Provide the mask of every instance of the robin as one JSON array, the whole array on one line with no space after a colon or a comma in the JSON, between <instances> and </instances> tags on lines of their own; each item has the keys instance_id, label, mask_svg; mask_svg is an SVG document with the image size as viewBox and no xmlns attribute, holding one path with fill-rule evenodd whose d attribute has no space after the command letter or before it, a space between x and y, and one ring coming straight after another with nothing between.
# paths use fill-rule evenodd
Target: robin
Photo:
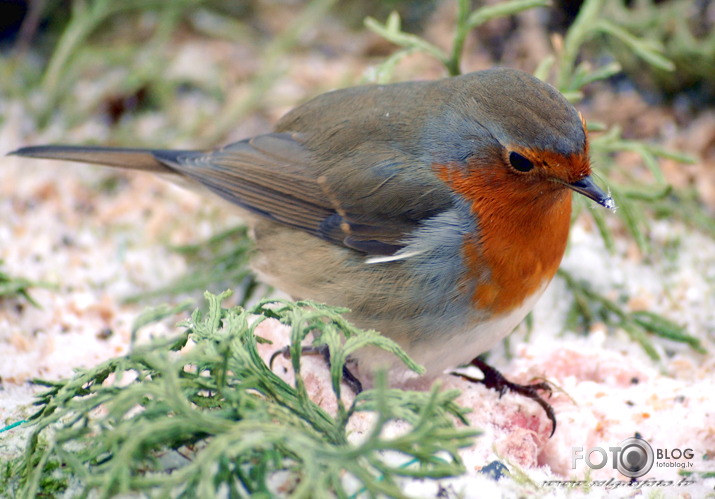
<instances>
[{"instance_id":1,"label":"robin","mask_svg":"<svg viewBox=\"0 0 715 499\"><path fill-rule=\"evenodd\" d=\"M12 155L75 161L185 176L247 211L257 246L252 266L265 281L293 296L350 308L349 319L362 328L376 329L397 342L432 376L473 359L488 379L495 375L477 356L487 351L514 329L531 309L553 277L565 251L571 218L571 193L575 191L610 209L614 202L592 181L587 131L583 118L556 89L528 74L514 69L498 68L435 81L361 86L324 93L291 111L278 122L274 132L246 139L212 151L133 149L53 145L21 148ZM386 366L397 369L390 354L369 351L356 354L360 370Z\"/></svg>"}]
</instances>

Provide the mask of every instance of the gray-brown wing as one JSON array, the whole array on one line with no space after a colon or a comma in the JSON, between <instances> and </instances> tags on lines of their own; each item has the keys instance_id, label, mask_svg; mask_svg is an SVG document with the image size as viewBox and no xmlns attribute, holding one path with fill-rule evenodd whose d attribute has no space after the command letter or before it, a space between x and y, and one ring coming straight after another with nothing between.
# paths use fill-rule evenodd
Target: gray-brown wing
<instances>
[{"instance_id":1,"label":"gray-brown wing","mask_svg":"<svg viewBox=\"0 0 715 499\"><path fill-rule=\"evenodd\" d=\"M235 143L212 152L186 152L156 151L155 157L172 169L195 180L229 201L260 215L286 225L300 229L327 240L373 255L390 255L402 248L406 237L416 228L418 221L399 218L377 217L366 204L360 212L344 210L331 188L329 179L317 173L310 153L289 133L275 133L263 135Z\"/></svg>"}]
</instances>

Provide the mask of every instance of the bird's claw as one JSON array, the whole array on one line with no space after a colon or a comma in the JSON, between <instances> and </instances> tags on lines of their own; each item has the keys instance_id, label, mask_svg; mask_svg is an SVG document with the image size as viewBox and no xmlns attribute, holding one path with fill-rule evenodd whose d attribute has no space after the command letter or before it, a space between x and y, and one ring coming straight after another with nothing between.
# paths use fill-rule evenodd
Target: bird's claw
<instances>
[{"instance_id":1,"label":"bird's claw","mask_svg":"<svg viewBox=\"0 0 715 499\"><path fill-rule=\"evenodd\" d=\"M470 362L470 365L477 367L483 374L483 378L477 378L461 373L452 373L466 380L483 384L488 388L496 390L501 398L508 390L533 400L540 405L553 425L550 437L555 433L556 425L556 421L555 412L550 404L541 396L539 392L548 392L548 398L552 397L553 388L547 381L527 385L523 385L512 382L505 378L499 371L488 364L481 359L476 358Z\"/></svg>"},{"instance_id":2,"label":"bird's claw","mask_svg":"<svg viewBox=\"0 0 715 499\"><path fill-rule=\"evenodd\" d=\"M322 355L329 368L331 365L330 352L327 345L313 346L311 345L301 346L301 354L314 355ZM344 364L343 369L343 380L353 391L356 395L362 392L363 388L361 382ZM272 370L274 359L281 355L287 359L291 358L290 346L285 346L272 354L269 360L269 366Z\"/></svg>"}]
</instances>

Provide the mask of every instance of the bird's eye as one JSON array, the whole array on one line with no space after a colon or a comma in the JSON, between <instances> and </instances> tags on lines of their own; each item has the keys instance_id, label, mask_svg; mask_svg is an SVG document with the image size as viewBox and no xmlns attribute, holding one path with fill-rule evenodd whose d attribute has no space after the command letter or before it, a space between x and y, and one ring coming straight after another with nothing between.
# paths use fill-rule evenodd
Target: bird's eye
<instances>
[{"instance_id":1,"label":"bird's eye","mask_svg":"<svg viewBox=\"0 0 715 499\"><path fill-rule=\"evenodd\" d=\"M520 154L516 152L511 152L509 155L509 160L512 167L518 171L523 172L528 172L534 168L533 163L528 159Z\"/></svg>"}]
</instances>

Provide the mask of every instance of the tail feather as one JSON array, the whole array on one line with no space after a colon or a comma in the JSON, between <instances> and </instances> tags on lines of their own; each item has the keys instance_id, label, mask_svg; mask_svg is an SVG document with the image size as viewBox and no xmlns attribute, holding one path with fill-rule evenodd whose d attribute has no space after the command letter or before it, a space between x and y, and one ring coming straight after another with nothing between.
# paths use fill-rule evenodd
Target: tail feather
<instances>
[{"instance_id":1,"label":"tail feather","mask_svg":"<svg viewBox=\"0 0 715 499\"><path fill-rule=\"evenodd\" d=\"M19 149L8 154L9 155L80 162L159 173L176 173L159 158L170 161L183 154L191 154L193 151L179 151L98 147L53 145L32 146Z\"/></svg>"}]
</instances>

